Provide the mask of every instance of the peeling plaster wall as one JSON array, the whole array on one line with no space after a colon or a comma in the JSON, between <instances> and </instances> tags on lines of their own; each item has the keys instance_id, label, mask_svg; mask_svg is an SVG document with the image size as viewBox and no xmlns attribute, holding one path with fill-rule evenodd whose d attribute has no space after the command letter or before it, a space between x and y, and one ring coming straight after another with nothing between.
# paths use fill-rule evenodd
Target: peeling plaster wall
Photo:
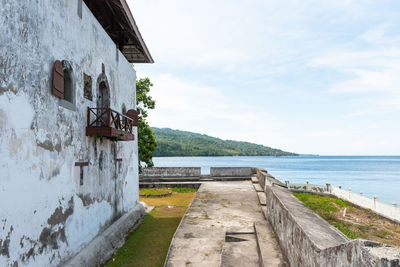
<instances>
[{"instance_id":1,"label":"peeling plaster wall","mask_svg":"<svg viewBox=\"0 0 400 267\"><path fill-rule=\"evenodd\" d=\"M0 0L0 200L0 266L57 266L75 254L114 221L138 204L137 140L128 142L117 142L85 136L87 107L96 107L98 78L102 73L103 63L110 90L110 107L121 112L123 104L129 109L136 108L135 84L136 73L85 5L83 3L82 18L78 17L78 1L50 0L22 1ZM52 67L55 60L68 60L72 67L72 81L75 91L75 110L63 107L58 99L51 94ZM93 102L84 97L84 73L92 77ZM80 185L80 167L73 166L79 161L89 162L89 166L82 167L84 171L83 185ZM115 158L123 158L122 162L117 162Z\"/></svg>"}]
</instances>

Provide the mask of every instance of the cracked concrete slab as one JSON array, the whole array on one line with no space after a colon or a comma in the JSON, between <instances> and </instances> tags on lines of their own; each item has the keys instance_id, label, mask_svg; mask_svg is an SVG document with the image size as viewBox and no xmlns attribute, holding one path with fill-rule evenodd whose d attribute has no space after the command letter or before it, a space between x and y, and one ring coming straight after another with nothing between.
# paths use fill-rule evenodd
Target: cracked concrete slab
<instances>
[{"instance_id":1,"label":"cracked concrete slab","mask_svg":"<svg viewBox=\"0 0 400 267\"><path fill-rule=\"evenodd\" d=\"M250 255L257 255L257 245L255 241L254 228L254 222L265 220L261 208L257 194L252 183L249 179L248 181L220 182L206 182L202 184L193 201L182 221L171 243L169 254L166 260L166 266L230 266L228 254L234 250L236 259L247 258ZM249 238L242 242L231 243L226 241L226 233L254 233L248 235L253 237ZM256 262L258 262L258 256L256 256Z\"/></svg>"}]
</instances>

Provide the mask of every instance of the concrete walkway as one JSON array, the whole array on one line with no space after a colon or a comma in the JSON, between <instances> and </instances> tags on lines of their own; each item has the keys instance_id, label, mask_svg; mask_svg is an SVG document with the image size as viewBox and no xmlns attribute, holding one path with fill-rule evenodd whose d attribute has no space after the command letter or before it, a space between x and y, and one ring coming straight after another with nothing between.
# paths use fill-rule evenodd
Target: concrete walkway
<instances>
[{"instance_id":1,"label":"concrete walkway","mask_svg":"<svg viewBox=\"0 0 400 267\"><path fill-rule=\"evenodd\" d=\"M283 258L272 231L263 231L263 238L257 238L255 227L255 222L261 222L257 228L270 227L263 215L257 194L251 181L237 181L233 182L206 182L202 184L191 206L182 221L172 241L166 266L238 266L262 266L265 261L259 254L259 248L269 248L262 253L271 259L275 266L282 266ZM260 246L259 241L269 243Z\"/></svg>"}]
</instances>

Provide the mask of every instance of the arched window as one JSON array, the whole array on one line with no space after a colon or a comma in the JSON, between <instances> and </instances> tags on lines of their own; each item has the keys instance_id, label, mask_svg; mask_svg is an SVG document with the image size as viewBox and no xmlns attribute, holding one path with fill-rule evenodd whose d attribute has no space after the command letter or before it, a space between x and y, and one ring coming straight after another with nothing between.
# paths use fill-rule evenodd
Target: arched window
<instances>
[{"instance_id":1,"label":"arched window","mask_svg":"<svg viewBox=\"0 0 400 267\"><path fill-rule=\"evenodd\" d=\"M100 75L97 80L97 107L100 108L109 108L110 106L110 87L107 78L105 74L100 74Z\"/></svg>"}]
</instances>

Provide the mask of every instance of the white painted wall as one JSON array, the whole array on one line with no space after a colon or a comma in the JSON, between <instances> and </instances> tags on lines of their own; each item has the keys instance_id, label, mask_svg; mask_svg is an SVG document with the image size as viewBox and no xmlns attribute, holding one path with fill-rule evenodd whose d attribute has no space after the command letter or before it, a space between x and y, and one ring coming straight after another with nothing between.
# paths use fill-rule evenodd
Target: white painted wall
<instances>
[{"instance_id":1,"label":"white painted wall","mask_svg":"<svg viewBox=\"0 0 400 267\"><path fill-rule=\"evenodd\" d=\"M0 266L14 265L23 266L57 266L77 252L118 217L135 207L138 202L137 140L126 142L115 142L85 136L87 107L96 107L97 79L102 72L102 63L111 89L111 108L121 112L123 103L127 109L136 108L135 82L136 73L85 5L82 18L78 17L78 1L52 0L22 1L0 0L0 201ZM76 102L76 112L59 106L59 101L51 93L52 66L55 60L67 60L72 63ZM93 102L83 97L83 72L92 77ZM89 161L89 166L84 168L84 185L79 185L79 168L73 165L79 161ZM117 173L115 158L123 158L121 171Z\"/></svg>"}]
</instances>

